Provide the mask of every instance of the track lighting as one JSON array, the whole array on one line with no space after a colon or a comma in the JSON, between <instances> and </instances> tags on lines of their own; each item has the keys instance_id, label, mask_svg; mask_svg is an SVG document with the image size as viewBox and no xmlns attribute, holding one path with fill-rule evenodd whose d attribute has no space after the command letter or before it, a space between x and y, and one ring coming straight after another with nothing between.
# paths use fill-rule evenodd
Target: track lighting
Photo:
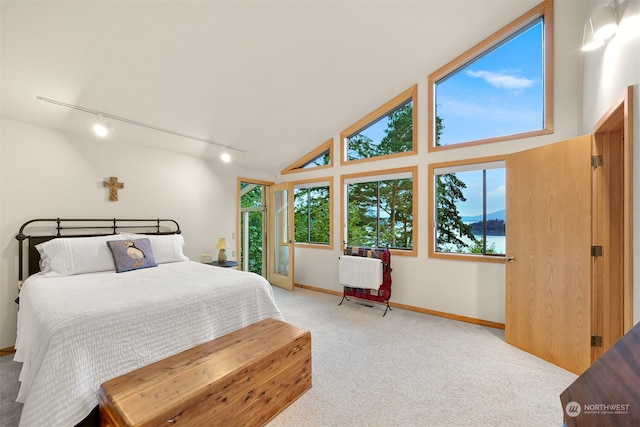
<instances>
[{"instance_id":1,"label":"track lighting","mask_svg":"<svg viewBox=\"0 0 640 427\"><path fill-rule=\"evenodd\" d=\"M224 162L229 162L231 158L227 151L232 150L237 152L246 153L247 151L202 138L197 137L147 124L126 118L79 106L59 101L38 96L37 99L47 102L81 111L99 116L99 123L96 123L93 127L94 132L100 136L105 137L111 132L112 128L111 124L104 122L104 117L111 119L154 130L186 138L203 142L220 147L224 149L223 158ZM229 160L224 160L225 158Z\"/></svg>"}]
</instances>

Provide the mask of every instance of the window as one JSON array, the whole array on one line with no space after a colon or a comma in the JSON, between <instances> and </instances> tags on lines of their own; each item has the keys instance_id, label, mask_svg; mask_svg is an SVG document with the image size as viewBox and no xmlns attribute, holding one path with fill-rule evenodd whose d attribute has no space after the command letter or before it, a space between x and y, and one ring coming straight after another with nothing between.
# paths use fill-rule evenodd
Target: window
<instances>
[{"instance_id":1,"label":"window","mask_svg":"<svg viewBox=\"0 0 640 427\"><path fill-rule=\"evenodd\" d=\"M331 216L332 210L332 178L323 178L294 184L294 232L296 244L318 245L325 248L332 248L332 220Z\"/></svg>"},{"instance_id":2,"label":"window","mask_svg":"<svg viewBox=\"0 0 640 427\"><path fill-rule=\"evenodd\" d=\"M505 255L506 236L505 159L491 158L460 162L453 162L430 166L431 190L434 202L432 218L432 233L430 234L431 256L457 254L472 255L476 261L479 255L488 258Z\"/></svg>"},{"instance_id":3,"label":"window","mask_svg":"<svg viewBox=\"0 0 640 427\"><path fill-rule=\"evenodd\" d=\"M343 233L343 239L348 245L364 247L388 247L399 254L408 255L417 255L417 250L415 238L417 232L414 220L417 214L416 181L417 168L413 167L392 170L342 176L344 193L347 197L344 201L345 229Z\"/></svg>"},{"instance_id":4,"label":"window","mask_svg":"<svg viewBox=\"0 0 640 427\"><path fill-rule=\"evenodd\" d=\"M429 76L429 104L432 108L429 118L429 151L550 133L553 129L552 40L553 23L551 2L544 2L439 70Z\"/></svg>"},{"instance_id":5,"label":"window","mask_svg":"<svg viewBox=\"0 0 640 427\"><path fill-rule=\"evenodd\" d=\"M238 223L239 262L242 270L256 273L260 275L265 275L266 268L266 261L263 249L266 245L266 216L265 212L266 200L266 187L274 183L271 182L260 181L242 178L238 178L238 205L240 217Z\"/></svg>"},{"instance_id":6,"label":"window","mask_svg":"<svg viewBox=\"0 0 640 427\"><path fill-rule=\"evenodd\" d=\"M321 145L309 153L287 167L281 172L283 174L306 171L312 168L317 169L332 166L333 138L332 138Z\"/></svg>"},{"instance_id":7,"label":"window","mask_svg":"<svg viewBox=\"0 0 640 427\"><path fill-rule=\"evenodd\" d=\"M399 156L417 154L416 134L416 95L417 85L409 89L351 126L341 133L342 164L347 163Z\"/></svg>"}]
</instances>

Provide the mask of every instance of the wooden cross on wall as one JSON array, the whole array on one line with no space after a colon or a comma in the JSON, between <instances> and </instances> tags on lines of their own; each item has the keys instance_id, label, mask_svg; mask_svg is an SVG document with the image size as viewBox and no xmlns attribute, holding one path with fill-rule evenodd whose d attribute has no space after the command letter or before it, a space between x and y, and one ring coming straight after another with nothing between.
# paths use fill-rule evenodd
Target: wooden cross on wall
<instances>
[{"instance_id":1,"label":"wooden cross on wall","mask_svg":"<svg viewBox=\"0 0 640 427\"><path fill-rule=\"evenodd\" d=\"M124 183L118 182L118 177L110 177L109 179L103 182L103 186L109 188L109 201L118 201L118 189L124 189Z\"/></svg>"}]
</instances>

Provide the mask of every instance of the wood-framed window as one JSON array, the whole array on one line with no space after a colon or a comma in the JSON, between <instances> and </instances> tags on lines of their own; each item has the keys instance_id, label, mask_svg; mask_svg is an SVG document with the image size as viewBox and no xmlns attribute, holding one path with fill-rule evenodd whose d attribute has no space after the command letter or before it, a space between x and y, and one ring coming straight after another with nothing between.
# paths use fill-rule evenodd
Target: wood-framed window
<instances>
[{"instance_id":1,"label":"wood-framed window","mask_svg":"<svg viewBox=\"0 0 640 427\"><path fill-rule=\"evenodd\" d=\"M428 126L429 152L553 133L553 0L546 0L435 72L428 76L428 99L429 107Z\"/></svg>"},{"instance_id":2,"label":"wood-framed window","mask_svg":"<svg viewBox=\"0 0 640 427\"><path fill-rule=\"evenodd\" d=\"M331 138L301 158L291 164L281 171L281 174L286 174L307 171L311 169L317 170L315 169L329 168L333 166L333 147L334 139Z\"/></svg>"},{"instance_id":3,"label":"wood-framed window","mask_svg":"<svg viewBox=\"0 0 640 427\"><path fill-rule=\"evenodd\" d=\"M350 164L367 161L417 154L417 84L405 91L341 132L340 138L341 156L341 164Z\"/></svg>"},{"instance_id":4,"label":"wood-framed window","mask_svg":"<svg viewBox=\"0 0 640 427\"><path fill-rule=\"evenodd\" d=\"M429 218L429 257L462 260L493 262L503 262L506 250L506 177L506 157L502 156L489 157L429 164L429 199L430 203Z\"/></svg>"},{"instance_id":5,"label":"wood-framed window","mask_svg":"<svg viewBox=\"0 0 640 427\"><path fill-rule=\"evenodd\" d=\"M417 167L400 168L345 175L341 175L341 205L342 241L351 246L370 247L388 247L395 255L417 256L418 252L417 244L418 192Z\"/></svg>"},{"instance_id":6,"label":"wood-framed window","mask_svg":"<svg viewBox=\"0 0 640 427\"><path fill-rule=\"evenodd\" d=\"M333 249L333 177L327 177L298 181L293 184L294 210L294 230L295 242L296 246L312 247L322 249Z\"/></svg>"}]
</instances>

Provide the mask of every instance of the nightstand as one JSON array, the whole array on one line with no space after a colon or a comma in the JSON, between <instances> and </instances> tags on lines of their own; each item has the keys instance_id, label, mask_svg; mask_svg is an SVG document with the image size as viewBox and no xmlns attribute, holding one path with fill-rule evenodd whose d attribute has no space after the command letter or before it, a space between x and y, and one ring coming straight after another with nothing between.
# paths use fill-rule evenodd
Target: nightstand
<instances>
[{"instance_id":1,"label":"nightstand","mask_svg":"<svg viewBox=\"0 0 640 427\"><path fill-rule=\"evenodd\" d=\"M227 268L233 267L237 267L238 263L237 261L232 261L230 260L223 262L222 263L216 260L210 263L207 263L207 264L220 267Z\"/></svg>"}]
</instances>

